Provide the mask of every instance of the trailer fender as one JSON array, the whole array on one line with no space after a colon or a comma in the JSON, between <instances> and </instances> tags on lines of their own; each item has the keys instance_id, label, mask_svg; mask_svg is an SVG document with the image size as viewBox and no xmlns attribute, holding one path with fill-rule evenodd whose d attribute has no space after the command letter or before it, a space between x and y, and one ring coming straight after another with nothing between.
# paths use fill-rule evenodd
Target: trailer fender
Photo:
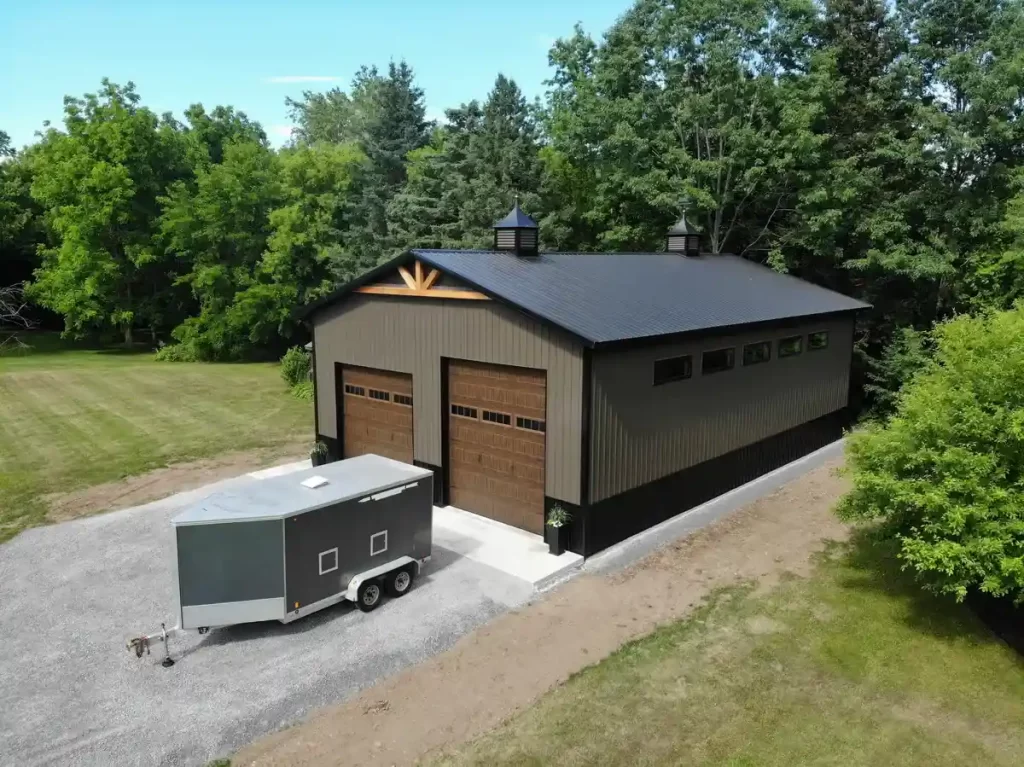
<instances>
[{"instance_id":1,"label":"trailer fender","mask_svg":"<svg viewBox=\"0 0 1024 767\"><path fill-rule=\"evenodd\" d=\"M373 579L399 568L415 563L418 573L419 565L418 561L408 556L403 556L394 560L358 574L352 578L348 585L345 595L346 599L353 602L357 602L357 594L360 586L367 580Z\"/></svg>"}]
</instances>

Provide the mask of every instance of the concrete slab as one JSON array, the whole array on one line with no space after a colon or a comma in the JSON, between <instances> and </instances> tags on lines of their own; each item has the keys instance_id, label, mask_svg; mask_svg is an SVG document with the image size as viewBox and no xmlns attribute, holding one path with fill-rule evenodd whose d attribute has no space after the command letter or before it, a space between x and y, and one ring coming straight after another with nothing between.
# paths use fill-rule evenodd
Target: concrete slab
<instances>
[{"instance_id":1,"label":"concrete slab","mask_svg":"<svg viewBox=\"0 0 1024 767\"><path fill-rule=\"evenodd\" d=\"M582 566L583 557L569 551L557 556L549 553L548 546L541 536L450 506L446 507L434 507L433 531L434 543L474 561L530 583L538 591L564 579Z\"/></svg>"}]
</instances>

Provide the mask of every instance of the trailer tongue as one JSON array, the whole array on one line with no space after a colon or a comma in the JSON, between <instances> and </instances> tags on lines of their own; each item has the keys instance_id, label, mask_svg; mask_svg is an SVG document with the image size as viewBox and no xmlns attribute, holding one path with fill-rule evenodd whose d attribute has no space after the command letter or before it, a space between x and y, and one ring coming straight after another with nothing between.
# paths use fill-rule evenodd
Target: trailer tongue
<instances>
[{"instance_id":1,"label":"trailer tongue","mask_svg":"<svg viewBox=\"0 0 1024 767\"><path fill-rule=\"evenodd\" d=\"M433 472L376 455L365 455L283 476L262 480L239 490L214 493L174 518L179 613L177 626L128 640L128 649L139 657L149 653L152 643L164 644L164 666L174 665L167 645L170 638L192 628L204 633L210 628L249 622L274 620L287 623L344 600L352 601L364 612L379 606L384 593L397 598L408 592L431 552Z\"/></svg>"}]
</instances>

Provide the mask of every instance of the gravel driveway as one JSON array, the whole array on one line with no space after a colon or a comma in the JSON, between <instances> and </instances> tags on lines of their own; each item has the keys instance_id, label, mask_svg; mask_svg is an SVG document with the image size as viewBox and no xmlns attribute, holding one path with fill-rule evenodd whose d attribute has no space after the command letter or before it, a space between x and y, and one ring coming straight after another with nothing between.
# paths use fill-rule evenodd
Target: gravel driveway
<instances>
[{"instance_id":1,"label":"gravel driveway","mask_svg":"<svg viewBox=\"0 0 1024 767\"><path fill-rule=\"evenodd\" d=\"M199 765L295 721L314 708L346 699L371 683L450 647L459 637L492 618L526 602L533 595L530 584L437 547L419 582L404 599L387 602L371 615L342 604L288 625L258 624L215 630L202 637L192 633L171 643L178 664L168 670L160 667L160 648L138 661L123 648L127 637L175 624L172 529L168 521L180 508L209 491L258 480L239 478L137 508L25 532L0 548L0 752L5 765Z\"/></svg>"}]
</instances>

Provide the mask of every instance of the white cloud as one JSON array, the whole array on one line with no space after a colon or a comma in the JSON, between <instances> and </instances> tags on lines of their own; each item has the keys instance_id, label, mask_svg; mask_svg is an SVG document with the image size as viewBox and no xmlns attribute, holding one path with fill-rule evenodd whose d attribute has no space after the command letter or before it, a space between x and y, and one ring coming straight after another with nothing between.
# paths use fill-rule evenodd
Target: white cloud
<instances>
[{"instance_id":1,"label":"white cloud","mask_svg":"<svg viewBox=\"0 0 1024 767\"><path fill-rule=\"evenodd\" d=\"M428 108L425 113L426 120L433 121L440 125L444 125L447 123L447 119L444 110L436 110Z\"/></svg>"},{"instance_id":2,"label":"white cloud","mask_svg":"<svg viewBox=\"0 0 1024 767\"><path fill-rule=\"evenodd\" d=\"M277 76L265 78L264 82L271 84L319 83L334 82L342 79L336 76L295 75Z\"/></svg>"},{"instance_id":3,"label":"white cloud","mask_svg":"<svg viewBox=\"0 0 1024 767\"><path fill-rule=\"evenodd\" d=\"M543 34L539 34L535 39L538 45L546 52L557 42L557 38L553 36Z\"/></svg>"},{"instance_id":4,"label":"white cloud","mask_svg":"<svg viewBox=\"0 0 1024 767\"><path fill-rule=\"evenodd\" d=\"M288 125L271 125L268 129L268 133L272 138L276 138L280 141L288 141L292 136L294 130L294 126Z\"/></svg>"}]
</instances>

